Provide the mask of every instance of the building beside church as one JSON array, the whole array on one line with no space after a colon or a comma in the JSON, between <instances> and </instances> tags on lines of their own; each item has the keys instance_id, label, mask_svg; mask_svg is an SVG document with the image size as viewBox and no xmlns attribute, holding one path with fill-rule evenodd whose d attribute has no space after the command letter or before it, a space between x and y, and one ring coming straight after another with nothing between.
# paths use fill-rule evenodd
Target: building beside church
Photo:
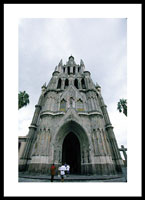
<instances>
[{"instance_id":1,"label":"building beside church","mask_svg":"<svg viewBox=\"0 0 145 200\"><path fill-rule=\"evenodd\" d=\"M124 165L119 151L117 143L109 117L105 103L101 94L101 87L97 84L95 85L91 79L90 72L85 70L84 62L81 59L80 64L76 64L73 56L70 56L66 64L62 64L62 59L53 72L52 77L48 85L44 84L42 87L42 91L38 103L35 107L35 111L29 130L28 134L23 142L23 149L19 158L19 171L23 171L44 173L48 173L53 162L58 167L64 162L70 165L70 170L72 174L94 174L105 175L122 173L122 166Z\"/></svg>"}]
</instances>

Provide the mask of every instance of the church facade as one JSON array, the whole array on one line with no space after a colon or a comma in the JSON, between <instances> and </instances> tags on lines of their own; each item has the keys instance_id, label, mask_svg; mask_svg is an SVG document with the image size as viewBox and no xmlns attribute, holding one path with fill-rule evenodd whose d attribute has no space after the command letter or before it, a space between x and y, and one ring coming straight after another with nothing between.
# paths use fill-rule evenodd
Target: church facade
<instances>
[{"instance_id":1,"label":"church facade","mask_svg":"<svg viewBox=\"0 0 145 200\"><path fill-rule=\"evenodd\" d=\"M94 174L105 175L122 173L122 166L124 165L119 151L117 143L109 117L105 103L101 94L101 87L97 84L95 85L91 79L90 72L85 70L85 65L81 59L80 64L76 64L73 56L70 56L65 65L63 65L62 60L60 62L53 72L52 77L48 85L44 84L42 87L42 91L38 103L35 107L35 111L29 130L23 151L19 159L19 171L23 171L44 173L48 173L53 162L58 168L62 163L66 163L70 165L70 172L73 174Z\"/></svg>"}]
</instances>

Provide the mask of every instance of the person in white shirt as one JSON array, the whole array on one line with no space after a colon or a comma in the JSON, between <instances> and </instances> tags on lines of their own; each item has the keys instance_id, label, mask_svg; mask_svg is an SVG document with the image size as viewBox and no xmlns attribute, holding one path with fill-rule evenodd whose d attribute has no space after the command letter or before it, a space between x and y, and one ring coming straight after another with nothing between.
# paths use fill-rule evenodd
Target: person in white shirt
<instances>
[{"instance_id":1,"label":"person in white shirt","mask_svg":"<svg viewBox=\"0 0 145 200\"><path fill-rule=\"evenodd\" d=\"M62 166L58 169L60 170L61 182L64 182L64 177L66 169L66 168L62 163Z\"/></svg>"}]
</instances>

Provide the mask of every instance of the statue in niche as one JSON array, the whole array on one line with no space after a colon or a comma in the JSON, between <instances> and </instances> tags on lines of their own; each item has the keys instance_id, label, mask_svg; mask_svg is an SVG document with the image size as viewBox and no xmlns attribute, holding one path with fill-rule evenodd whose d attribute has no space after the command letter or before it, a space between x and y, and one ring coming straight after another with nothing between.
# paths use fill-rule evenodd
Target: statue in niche
<instances>
[{"instance_id":1,"label":"statue in niche","mask_svg":"<svg viewBox=\"0 0 145 200\"><path fill-rule=\"evenodd\" d=\"M75 107L75 102L73 98L74 97L70 97L70 107L73 108Z\"/></svg>"}]
</instances>

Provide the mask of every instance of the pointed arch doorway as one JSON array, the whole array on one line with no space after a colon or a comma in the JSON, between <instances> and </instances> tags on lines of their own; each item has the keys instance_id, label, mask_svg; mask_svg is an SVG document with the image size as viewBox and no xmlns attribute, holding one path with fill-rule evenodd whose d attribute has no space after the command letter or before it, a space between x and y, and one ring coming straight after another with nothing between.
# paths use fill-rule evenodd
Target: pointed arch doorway
<instances>
[{"instance_id":1,"label":"pointed arch doorway","mask_svg":"<svg viewBox=\"0 0 145 200\"><path fill-rule=\"evenodd\" d=\"M72 132L68 133L67 135L64 139L62 147L62 162L65 163L69 164L70 166L70 173L73 174L77 174L81 173L81 158L80 147L80 143L76 135Z\"/></svg>"}]
</instances>

